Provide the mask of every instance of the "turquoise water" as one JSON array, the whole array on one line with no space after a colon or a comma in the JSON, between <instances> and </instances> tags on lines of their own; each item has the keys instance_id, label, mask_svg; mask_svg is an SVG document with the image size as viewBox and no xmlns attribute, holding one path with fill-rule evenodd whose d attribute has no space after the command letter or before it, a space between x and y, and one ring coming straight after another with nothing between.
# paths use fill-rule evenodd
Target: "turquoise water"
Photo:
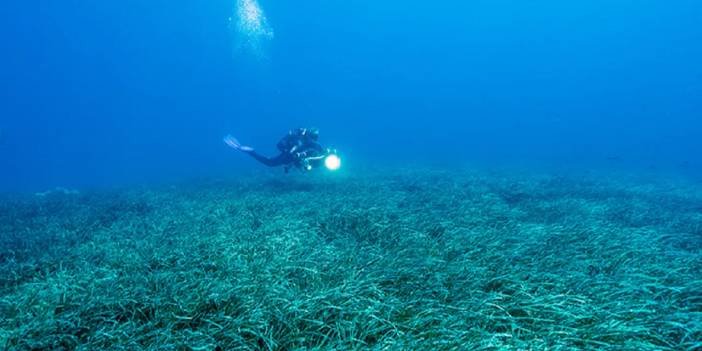
<instances>
[{"instance_id":1,"label":"turquoise water","mask_svg":"<svg viewBox=\"0 0 702 351\"><path fill-rule=\"evenodd\" d=\"M516 165L644 171L651 168L693 175L699 180L700 123L702 86L701 5L696 1L659 2L607 1L444 1L439 4L423 1L309 1L302 3L264 0L166 1L104 1L97 3L71 0L66 2L10 3L2 14L3 54L0 66L2 94L0 161L0 188L5 191L44 191L58 186L77 188L171 181L186 177L221 176L258 167L222 145L221 138L229 133L266 154L275 152L275 144L291 127L312 126L320 128L324 145L345 151L350 165L445 165L486 163L499 167Z\"/></svg>"}]
</instances>

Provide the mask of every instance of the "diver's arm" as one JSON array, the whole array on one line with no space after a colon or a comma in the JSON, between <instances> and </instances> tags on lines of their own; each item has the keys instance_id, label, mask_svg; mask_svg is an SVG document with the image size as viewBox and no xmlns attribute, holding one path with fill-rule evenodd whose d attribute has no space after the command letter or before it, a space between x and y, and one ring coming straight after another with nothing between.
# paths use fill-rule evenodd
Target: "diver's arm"
<instances>
[{"instance_id":1,"label":"diver's arm","mask_svg":"<svg viewBox=\"0 0 702 351\"><path fill-rule=\"evenodd\" d=\"M317 155L319 156L315 156L305 157L305 160L314 161L318 161L323 159L326 158L327 155Z\"/></svg>"}]
</instances>

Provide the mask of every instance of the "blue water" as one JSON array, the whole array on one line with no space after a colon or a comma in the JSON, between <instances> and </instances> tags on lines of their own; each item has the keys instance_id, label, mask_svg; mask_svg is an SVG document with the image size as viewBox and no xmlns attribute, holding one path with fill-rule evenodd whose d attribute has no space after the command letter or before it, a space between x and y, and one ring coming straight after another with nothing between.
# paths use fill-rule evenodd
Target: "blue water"
<instances>
[{"instance_id":1,"label":"blue water","mask_svg":"<svg viewBox=\"0 0 702 351\"><path fill-rule=\"evenodd\" d=\"M636 171L654 169L699 176L702 124L702 1L613 0L563 1L548 0L414 1L327 0L258 2L274 35L251 48L231 25L236 1L155 0L89 1L11 1L2 5L0 32L0 191L38 191L59 186L78 188L164 181L191 176L213 177L262 167L223 145L221 137L231 133L265 153L273 153L277 139L291 127L319 126L323 143L343 149L347 171L369 166L478 164L553 166L563 168L598 168Z\"/></svg>"}]
</instances>

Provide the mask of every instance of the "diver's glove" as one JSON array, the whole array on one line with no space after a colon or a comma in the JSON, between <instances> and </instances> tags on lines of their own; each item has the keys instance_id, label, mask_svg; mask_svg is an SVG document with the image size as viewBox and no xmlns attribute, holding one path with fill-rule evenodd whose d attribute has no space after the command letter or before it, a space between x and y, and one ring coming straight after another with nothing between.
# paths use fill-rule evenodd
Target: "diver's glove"
<instances>
[{"instance_id":1,"label":"diver's glove","mask_svg":"<svg viewBox=\"0 0 702 351\"><path fill-rule=\"evenodd\" d=\"M307 171L311 171L313 168L313 167L310 162L310 159L308 158L306 158L302 160L302 166L303 170Z\"/></svg>"}]
</instances>

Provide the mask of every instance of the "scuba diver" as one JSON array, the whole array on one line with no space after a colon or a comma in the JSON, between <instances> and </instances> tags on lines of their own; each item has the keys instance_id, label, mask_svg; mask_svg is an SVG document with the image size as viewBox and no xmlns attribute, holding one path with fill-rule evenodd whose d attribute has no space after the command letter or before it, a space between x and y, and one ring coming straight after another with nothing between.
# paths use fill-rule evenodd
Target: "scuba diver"
<instances>
[{"instance_id":1,"label":"scuba diver","mask_svg":"<svg viewBox=\"0 0 702 351\"><path fill-rule=\"evenodd\" d=\"M227 145L235 149L246 153L264 165L271 167L283 166L286 173L293 167L301 170L308 171L318 167L323 164L331 170L339 169L340 161L336 154L336 150L325 149L317 142L319 137L319 130L315 128L300 128L289 131L278 143L277 147L281 154L274 157L266 157L256 152L252 147L243 145L231 135L227 135L223 140Z\"/></svg>"}]
</instances>

